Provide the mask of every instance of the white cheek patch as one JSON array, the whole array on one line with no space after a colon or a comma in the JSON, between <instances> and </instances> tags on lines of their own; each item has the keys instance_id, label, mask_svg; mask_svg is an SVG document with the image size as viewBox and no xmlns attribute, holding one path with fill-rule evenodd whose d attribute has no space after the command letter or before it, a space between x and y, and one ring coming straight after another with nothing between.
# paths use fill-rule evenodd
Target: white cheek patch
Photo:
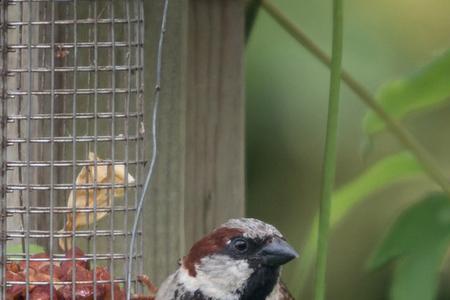
<instances>
[{"instance_id":1,"label":"white cheek patch","mask_svg":"<svg viewBox=\"0 0 450 300\"><path fill-rule=\"evenodd\" d=\"M235 300L239 299L239 295L235 292L243 290L248 279L253 272L253 271L245 260L238 260L230 258L229 256L216 254L202 258L200 262L196 267L196 277L190 276L188 271L183 267L180 268L179 281L183 283L188 291L193 292L200 290L205 296L223 300Z\"/></svg>"}]
</instances>

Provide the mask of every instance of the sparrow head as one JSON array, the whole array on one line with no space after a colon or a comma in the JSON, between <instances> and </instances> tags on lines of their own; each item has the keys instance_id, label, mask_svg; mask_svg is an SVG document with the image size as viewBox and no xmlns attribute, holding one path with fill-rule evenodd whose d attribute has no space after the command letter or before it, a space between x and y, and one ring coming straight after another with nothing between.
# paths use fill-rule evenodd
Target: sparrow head
<instances>
[{"instance_id":1,"label":"sparrow head","mask_svg":"<svg viewBox=\"0 0 450 300\"><path fill-rule=\"evenodd\" d=\"M279 279L280 266L297 257L297 253L285 240L280 232L273 226L256 219L246 218L231 219L194 244L187 255L183 259L181 269L180 280L187 290L194 293L200 293L207 297L222 299L265 299L273 290Z\"/></svg>"}]
</instances>

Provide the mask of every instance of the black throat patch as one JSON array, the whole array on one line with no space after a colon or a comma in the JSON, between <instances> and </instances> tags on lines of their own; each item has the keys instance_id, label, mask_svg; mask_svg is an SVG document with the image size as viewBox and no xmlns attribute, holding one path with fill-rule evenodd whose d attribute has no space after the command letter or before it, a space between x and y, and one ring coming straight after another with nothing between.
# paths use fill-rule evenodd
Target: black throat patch
<instances>
[{"instance_id":1,"label":"black throat patch","mask_svg":"<svg viewBox=\"0 0 450 300\"><path fill-rule=\"evenodd\" d=\"M254 273L250 277L241 295L240 300L265 300L267 297L273 290L278 281L279 276L280 272L280 268L278 267L261 266L261 267L255 269Z\"/></svg>"}]
</instances>

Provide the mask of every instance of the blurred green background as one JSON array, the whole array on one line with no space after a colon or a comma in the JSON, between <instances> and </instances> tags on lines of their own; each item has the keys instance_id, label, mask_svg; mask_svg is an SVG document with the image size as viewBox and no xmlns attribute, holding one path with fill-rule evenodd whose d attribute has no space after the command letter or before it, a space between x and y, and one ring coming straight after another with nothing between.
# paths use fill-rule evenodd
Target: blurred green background
<instances>
[{"instance_id":1,"label":"blurred green background","mask_svg":"<svg viewBox=\"0 0 450 300\"><path fill-rule=\"evenodd\" d=\"M301 252L306 236L318 207L329 78L329 71L281 28L262 8L254 25L246 50L247 125L247 214L274 223ZM408 74L430 61L450 47L450 0L378 0L346 0L345 5L344 58L343 66L374 93L383 83ZM328 281L328 299L339 300L360 299L371 300L388 298L392 267L370 273L365 267L368 259L402 209L430 191L439 191L438 187L422 175L393 185L374 194L353 209L346 219L333 230L329 258ZM369 142L362 132L362 119L368 108L344 85L342 86L336 188L342 186L384 155L403 149L388 132L379 133ZM439 162L440 166L450 175L450 100L445 104L424 112L410 115L404 122L408 128ZM274 2L321 46L329 53L331 42L331 1L279 0ZM450 289L447 284L450 280L449 259L441 271L442 276L439 299L450 299ZM293 264L285 269L284 275L288 279L292 276ZM312 299L310 279L304 299Z\"/></svg>"}]
</instances>

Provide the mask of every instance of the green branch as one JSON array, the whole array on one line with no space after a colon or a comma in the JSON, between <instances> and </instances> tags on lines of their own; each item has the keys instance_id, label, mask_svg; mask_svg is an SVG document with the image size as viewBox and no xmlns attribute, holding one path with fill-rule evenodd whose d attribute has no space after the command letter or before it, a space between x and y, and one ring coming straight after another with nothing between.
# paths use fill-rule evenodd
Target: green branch
<instances>
[{"instance_id":1,"label":"green branch","mask_svg":"<svg viewBox=\"0 0 450 300\"><path fill-rule=\"evenodd\" d=\"M326 276L327 262L328 244L330 228L331 200L335 176L336 165L337 132L338 122L340 83L340 78L342 57L343 39L343 17L342 0L333 0L333 28L332 51L329 99L324 158L322 178L322 185L319 216L319 233L317 247L318 251L316 267L315 294L315 300L324 300L326 291Z\"/></svg>"},{"instance_id":2,"label":"green branch","mask_svg":"<svg viewBox=\"0 0 450 300\"><path fill-rule=\"evenodd\" d=\"M409 150L423 167L428 176L435 182L450 196L450 184L446 176L442 173L434 160L431 156L405 128L399 121L391 117L380 105L365 87L354 78L346 70L341 70L341 78L351 90L383 120L389 130L405 148ZM331 58L291 20L278 8L269 0L262 0L262 5L265 10L294 38L324 64L329 67L331 66Z\"/></svg>"}]
</instances>

